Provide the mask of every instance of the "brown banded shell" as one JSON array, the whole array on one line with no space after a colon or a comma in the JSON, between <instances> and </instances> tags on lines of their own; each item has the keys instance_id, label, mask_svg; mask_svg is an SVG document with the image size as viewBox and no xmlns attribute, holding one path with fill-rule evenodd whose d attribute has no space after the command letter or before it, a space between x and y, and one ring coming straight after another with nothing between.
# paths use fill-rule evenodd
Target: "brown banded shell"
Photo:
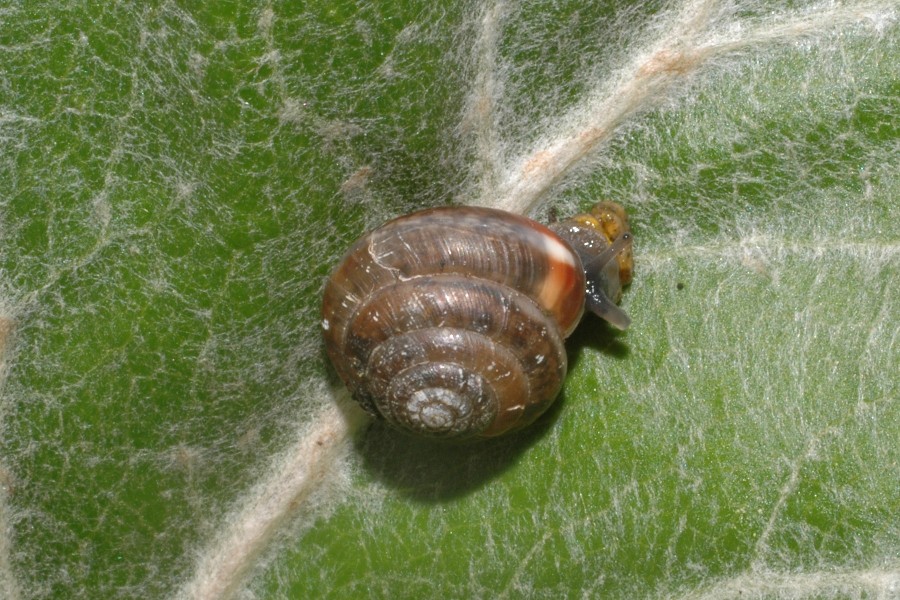
<instances>
[{"instance_id":1,"label":"brown banded shell","mask_svg":"<svg viewBox=\"0 0 900 600\"><path fill-rule=\"evenodd\" d=\"M353 395L368 412L412 433L436 437L489 437L528 425L547 409L559 392L567 367L564 340L578 323L584 310L586 283L582 259L569 243L546 227L523 217L492 209L469 207L445 207L418 212L389 221L354 243L325 285L322 323L328 356Z\"/></svg>"}]
</instances>

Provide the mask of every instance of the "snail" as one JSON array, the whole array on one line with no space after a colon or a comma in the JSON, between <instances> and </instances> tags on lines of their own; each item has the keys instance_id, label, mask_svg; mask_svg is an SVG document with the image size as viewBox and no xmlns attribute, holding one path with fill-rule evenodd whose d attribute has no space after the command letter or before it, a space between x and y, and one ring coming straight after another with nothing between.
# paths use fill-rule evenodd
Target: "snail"
<instances>
[{"instance_id":1,"label":"snail","mask_svg":"<svg viewBox=\"0 0 900 600\"><path fill-rule=\"evenodd\" d=\"M327 354L340 377L366 412L410 433L437 438L489 438L529 425L551 405L560 391L567 367L564 339L572 333L587 308L621 330L627 328L631 320L617 304L632 275L632 239L624 210L613 202L602 202L586 213L546 226L519 215L493 209L465 206L427 209L394 219L363 236L351 247L326 281L322 311L322 327Z\"/></svg>"}]
</instances>

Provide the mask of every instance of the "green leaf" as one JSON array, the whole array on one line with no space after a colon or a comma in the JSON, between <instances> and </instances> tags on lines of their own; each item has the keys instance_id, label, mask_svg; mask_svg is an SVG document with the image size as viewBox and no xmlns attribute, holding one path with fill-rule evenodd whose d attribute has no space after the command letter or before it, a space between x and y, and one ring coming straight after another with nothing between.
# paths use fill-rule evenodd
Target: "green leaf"
<instances>
[{"instance_id":1,"label":"green leaf","mask_svg":"<svg viewBox=\"0 0 900 600\"><path fill-rule=\"evenodd\" d=\"M404 2L266 3L8 4L0 12L0 598L220 597L776 597L893 597L900 588L900 350L900 180L900 99L897 6L892 2L753 2L476 4ZM622 334L589 317L568 342L570 370L561 400L534 427L515 435L474 445L440 446L407 439L361 417L326 365L318 333L322 280L355 237L385 219L417 207L455 202L500 206L541 216L584 208L602 197L625 204L635 232L636 278L622 301L634 324Z\"/></svg>"}]
</instances>

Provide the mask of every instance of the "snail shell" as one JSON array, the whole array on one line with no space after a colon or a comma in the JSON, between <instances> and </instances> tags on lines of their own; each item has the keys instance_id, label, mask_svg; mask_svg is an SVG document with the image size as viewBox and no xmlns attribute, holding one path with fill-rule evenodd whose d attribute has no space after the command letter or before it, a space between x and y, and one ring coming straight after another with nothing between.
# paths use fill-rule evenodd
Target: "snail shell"
<instances>
[{"instance_id":1,"label":"snail shell","mask_svg":"<svg viewBox=\"0 0 900 600\"><path fill-rule=\"evenodd\" d=\"M408 432L439 438L490 437L530 424L550 406L560 390L567 368L564 340L579 323L586 306L619 327L628 327L628 317L615 305L630 274L631 237L621 207L604 202L620 211L606 221L590 213L546 227L527 218L498 210L473 207L445 207L421 211L390 221L357 240L334 270L325 287L322 324L327 353L342 380L366 411Z\"/></svg>"}]
</instances>

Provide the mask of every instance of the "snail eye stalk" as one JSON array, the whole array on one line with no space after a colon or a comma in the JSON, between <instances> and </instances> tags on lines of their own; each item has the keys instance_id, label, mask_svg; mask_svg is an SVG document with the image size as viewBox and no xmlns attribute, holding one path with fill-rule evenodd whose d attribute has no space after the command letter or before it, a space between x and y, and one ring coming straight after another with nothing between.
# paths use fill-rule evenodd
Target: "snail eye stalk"
<instances>
[{"instance_id":1,"label":"snail eye stalk","mask_svg":"<svg viewBox=\"0 0 900 600\"><path fill-rule=\"evenodd\" d=\"M623 233L611 245L585 265L586 289L586 309L605 320L618 329L623 330L627 329L631 322L630 317L608 295L615 290L620 292L621 286L619 281L617 260L619 255L631 247L632 237L630 233Z\"/></svg>"}]
</instances>

